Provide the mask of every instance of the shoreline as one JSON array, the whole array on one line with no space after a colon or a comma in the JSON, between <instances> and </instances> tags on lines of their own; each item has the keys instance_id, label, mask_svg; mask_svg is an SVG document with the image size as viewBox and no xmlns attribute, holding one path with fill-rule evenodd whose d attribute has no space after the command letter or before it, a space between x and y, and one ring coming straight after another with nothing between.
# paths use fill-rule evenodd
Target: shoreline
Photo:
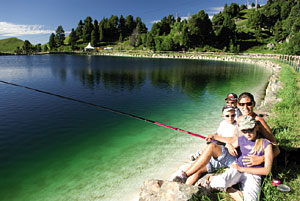
<instances>
[{"instance_id":1,"label":"shoreline","mask_svg":"<svg viewBox=\"0 0 300 201\"><path fill-rule=\"evenodd\" d=\"M273 106L276 102L281 101L277 96L279 91L282 87L282 83L279 81L278 74L281 69L280 65L269 60L272 59L279 59L281 55L277 54L254 54L250 53L238 54L226 54L208 53L186 52L171 52L174 54L158 54L151 52L146 52L149 54L131 54L119 52L110 52L96 52L86 53L87 55L98 56L110 56L121 57L144 58L152 58L175 59L182 59L203 60L207 60L229 62L237 62L246 63L254 65L259 65L263 67L266 67L272 72L266 85L265 92L261 97L257 97L256 100L257 104L255 110L260 112L262 116L268 116L271 114L271 110Z\"/></svg>"}]
</instances>

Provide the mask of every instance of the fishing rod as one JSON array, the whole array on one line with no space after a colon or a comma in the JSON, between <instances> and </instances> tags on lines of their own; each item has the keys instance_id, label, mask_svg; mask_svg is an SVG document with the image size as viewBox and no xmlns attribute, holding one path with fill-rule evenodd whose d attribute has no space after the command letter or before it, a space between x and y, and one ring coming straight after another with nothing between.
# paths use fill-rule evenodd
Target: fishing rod
<instances>
[{"instance_id":1,"label":"fishing rod","mask_svg":"<svg viewBox=\"0 0 300 201\"><path fill-rule=\"evenodd\" d=\"M151 120L138 116L124 112L117 110L113 109L103 106L92 103L77 99L53 93L38 89L33 88L26 86L8 82L0 80L1 83L17 87L22 88L24 88L33 91L49 95L64 99L80 103L96 107L105 110L130 117L141 120L160 126L178 131L191 135L205 139L206 137L195 133L183 130L179 128L174 127L167 125Z\"/></svg>"}]
</instances>

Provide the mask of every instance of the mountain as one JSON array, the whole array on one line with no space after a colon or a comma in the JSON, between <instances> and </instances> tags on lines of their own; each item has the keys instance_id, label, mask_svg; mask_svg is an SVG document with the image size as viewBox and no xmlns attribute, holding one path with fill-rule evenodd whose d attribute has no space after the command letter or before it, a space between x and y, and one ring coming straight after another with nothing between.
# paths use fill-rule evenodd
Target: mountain
<instances>
[{"instance_id":1,"label":"mountain","mask_svg":"<svg viewBox=\"0 0 300 201\"><path fill-rule=\"evenodd\" d=\"M25 42L17 38L13 37L12 38L2 39L0 41L0 52L7 52L11 53L15 51L17 48L18 47L22 47L24 43Z\"/></svg>"}]
</instances>

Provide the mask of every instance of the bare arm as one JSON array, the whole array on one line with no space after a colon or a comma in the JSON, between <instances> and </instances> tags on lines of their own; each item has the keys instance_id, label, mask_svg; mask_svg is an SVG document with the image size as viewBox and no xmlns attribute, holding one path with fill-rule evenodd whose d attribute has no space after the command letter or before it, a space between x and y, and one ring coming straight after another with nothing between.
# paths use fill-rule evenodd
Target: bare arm
<instances>
[{"instance_id":1,"label":"bare arm","mask_svg":"<svg viewBox=\"0 0 300 201\"><path fill-rule=\"evenodd\" d=\"M237 169L238 171L242 172L251 173L249 174L264 175L268 175L270 172L272 167L273 157L273 153L272 146L270 143L265 149L265 162L264 167L258 168L245 167L241 167L236 164L233 164L232 167Z\"/></svg>"},{"instance_id":2,"label":"bare arm","mask_svg":"<svg viewBox=\"0 0 300 201\"><path fill-rule=\"evenodd\" d=\"M271 142L276 145L277 143L275 138L270 128L262 117L258 116L255 117L256 121L258 121L260 123L260 127L259 131L263 134L263 136Z\"/></svg>"},{"instance_id":3,"label":"bare arm","mask_svg":"<svg viewBox=\"0 0 300 201\"><path fill-rule=\"evenodd\" d=\"M212 134L214 135L209 135L206 137L206 141L209 141L216 140L220 142L227 143L232 143L233 139L233 137L223 137L216 134Z\"/></svg>"}]
</instances>

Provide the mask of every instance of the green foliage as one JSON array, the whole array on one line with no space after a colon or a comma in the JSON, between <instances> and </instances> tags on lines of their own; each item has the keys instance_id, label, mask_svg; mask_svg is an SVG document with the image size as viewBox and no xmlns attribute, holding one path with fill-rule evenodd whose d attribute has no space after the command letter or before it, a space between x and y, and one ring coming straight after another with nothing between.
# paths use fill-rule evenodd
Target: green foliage
<instances>
[{"instance_id":1,"label":"green foliage","mask_svg":"<svg viewBox=\"0 0 300 201\"><path fill-rule=\"evenodd\" d=\"M53 32L50 36L49 41L49 46L50 50L54 50L56 48L55 35Z\"/></svg>"},{"instance_id":2,"label":"green foliage","mask_svg":"<svg viewBox=\"0 0 300 201\"><path fill-rule=\"evenodd\" d=\"M291 147L300 146L299 132L300 128L299 121L300 123L300 113L296 111L300 111L300 97L299 92L298 94L299 89L297 85L297 80L299 80L299 76L289 65L284 65L280 73L280 81L283 82L284 88L280 90L280 98L282 98L282 101L276 104L273 108L272 112L276 115L270 119L270 125L278 141L278 144L284 147Z\"/></svg>"},{"instance_id":3,"label":"green foliage","mask_svg":"<svg viewBox=\"0 0 300 201\"><path fill-rule=\"evenodd\" d=\"M65 36L64 31L62 27L63 26L58 26L57 31L56 29L56 34L54 39L55 39L56 46L60 46L64 45Z\"/></svg>"},{"instance_id":4,"label":"green foliage","mask_svg":"<svg viewBox=\"0 0 300 201\"><path fill-rule=\"evenodd\" d=\"M91 40L91 34L93 30L92 18L88 16L84 21L84 25L82 31L83 31L82 35L83 33L82 37L84 42L90 42Z\"/></svg>"},{"instance_id":5,"label":"green foliage","mask_svg":"<svg viewBox=\"0 0 300 201\"><path fill-rule=\"evenodd\" d=\"M0 40L0 52L11 53L17 50L18 46L19 48L23 46L24 42L24 41L21 40L14 37L13 38L9 38Z\"/></svg>"},{"instance_id":6,"label":"green foliage","mask_svg":"<svg viewBox=\"0 0 300 201\"><path fill-rule=\"evenodd\" d=\"M212 36L213 31L212 28L212 24L209 18L207 12L206 14L204 10L200 10L198 13L191 16L188 21L189 31L189 32L191 43L194 46L202 46L206 44Z\"/></svg>"}]
</instances>

